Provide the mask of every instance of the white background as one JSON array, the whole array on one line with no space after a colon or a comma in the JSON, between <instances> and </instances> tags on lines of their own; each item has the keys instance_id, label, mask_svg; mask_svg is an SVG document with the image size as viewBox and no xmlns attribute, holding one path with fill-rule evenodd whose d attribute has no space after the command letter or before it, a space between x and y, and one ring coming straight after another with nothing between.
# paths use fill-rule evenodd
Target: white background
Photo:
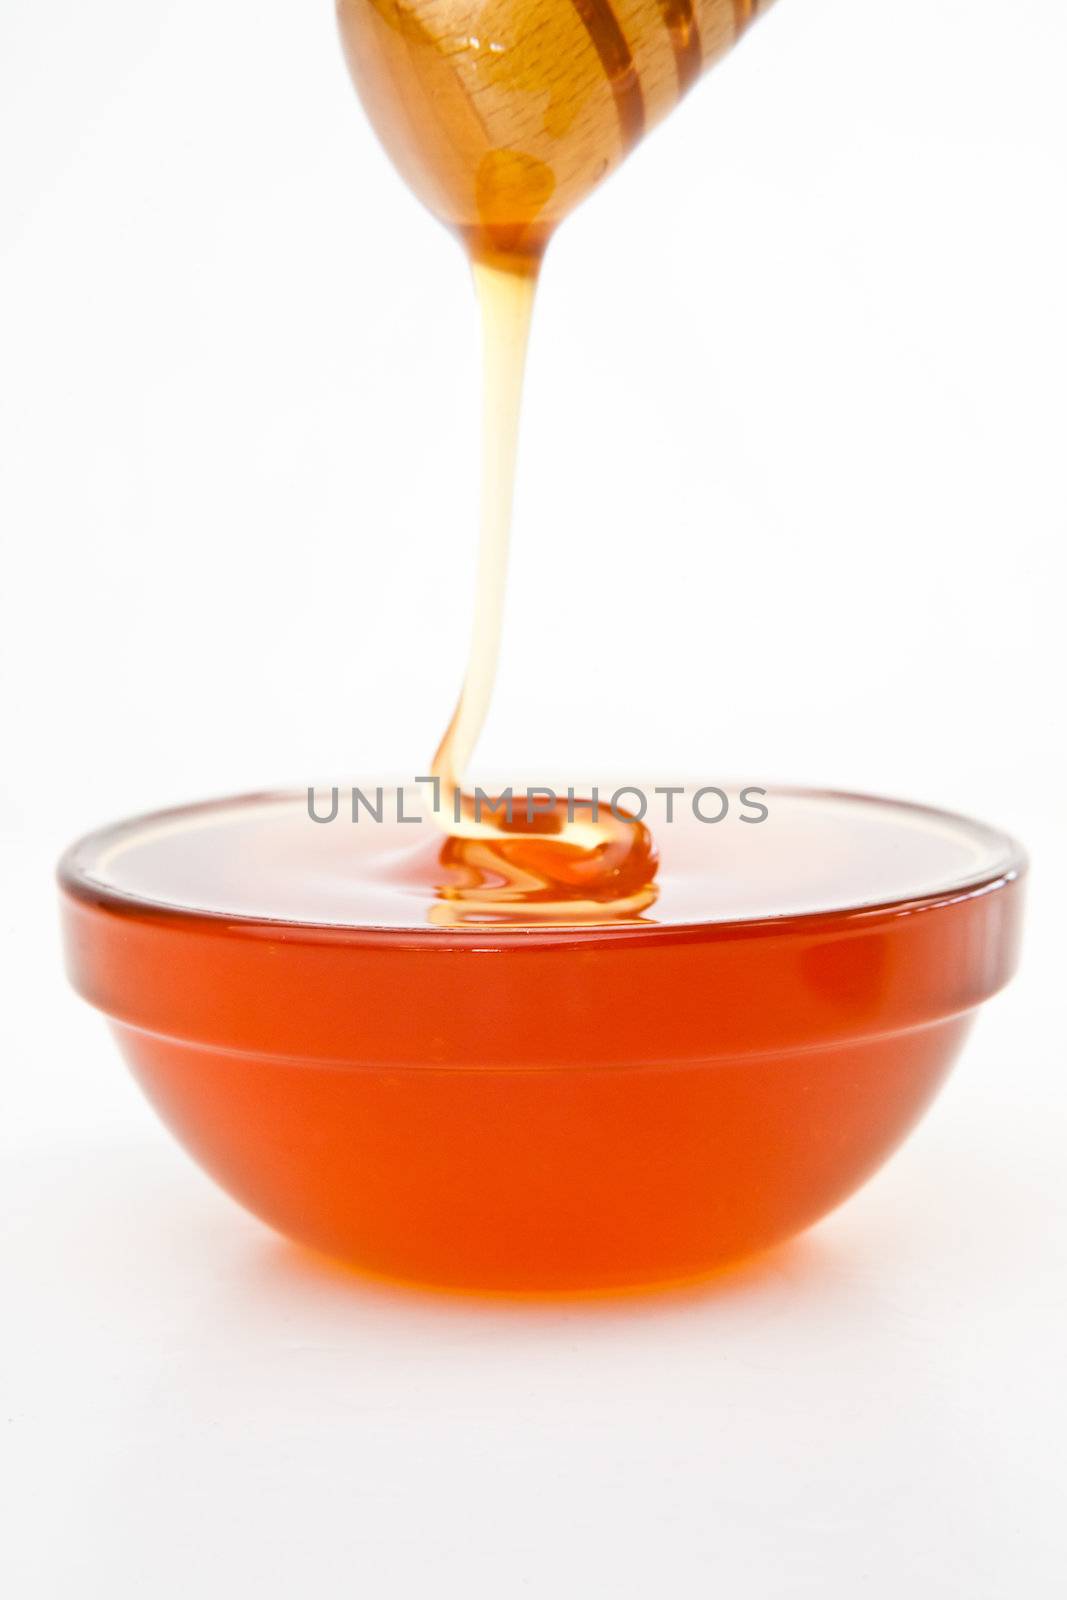
<instances>
[{"instance_id":1,"label":"white background","mask_svg":"<svg viewBox=\"0 0 1067 1600\"><path fill-rule=\"evenodd\" d=\"M474 543L477 370L474 309L460 250L410 198L376 145L344 78L330 5L261 0L4 0L0 12L0 515L3 537L3 1141L5 1518L0 1570L16 1600L94 1596L669 1597L1048 1596L1062 1592L1065 1281L1063 626L1067 17L1054 0L786 0L560 233L546 269L531 362L504 670L481 757L488 766L788 780L879 790L972 811L1019 833L1035 857L1026 965L1010 992L990 1006L949 1088L908 1146L857 1199L796 1244L703 1293L553 1309L495 1307L383 1289L311 1263L221 1198L169 1141L126 1079L101 1022L69 995L60 976L50 869L68 837L126 812L230 790L422 769L449 711L463 664Z\"/></svg>"}]
</instances>

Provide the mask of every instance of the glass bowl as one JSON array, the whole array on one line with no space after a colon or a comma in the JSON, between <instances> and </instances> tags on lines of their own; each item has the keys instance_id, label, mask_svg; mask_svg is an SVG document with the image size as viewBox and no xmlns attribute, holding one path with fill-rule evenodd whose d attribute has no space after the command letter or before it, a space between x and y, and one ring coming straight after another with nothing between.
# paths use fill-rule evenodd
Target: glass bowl
<instances>
[{"instance_id":1,"label":"glass bowl","mask_svg":"<svg viewBox=\"0 0 1067 1600\"><path fill-rule=\"evenodd\" d=\"M314 827L303 795L252 795L131 820L90 835L67 851L59 870L67 966L76 990L105 1014L136 1077L168 1127L226 1191L283 1234L367 1272L427 1284L496 1291L588 1291L692 1280L777 1243L831 1211L876 1170L921 1115L956 1057L978 1007L1007 981L1016 964L1025 856L1008 837L949 813L864 797L771 789L767 804L778 831L716 832L701 918L693 915L694 880L684 866L714 835L692 833L665 852L662 898L648 921L576 927L443 927L427 923L425 903L374 895L355 868L406 848L409 835Z\"/></svg>"}]
</instances>

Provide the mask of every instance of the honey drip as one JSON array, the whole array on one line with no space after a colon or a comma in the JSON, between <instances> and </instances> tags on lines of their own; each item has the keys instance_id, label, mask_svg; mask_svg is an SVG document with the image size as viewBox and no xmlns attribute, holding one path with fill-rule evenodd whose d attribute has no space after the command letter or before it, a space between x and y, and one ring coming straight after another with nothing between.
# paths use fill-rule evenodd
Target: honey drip
<instances>
[{"instance_id":1,"label":"honey drip","mask_svg":"<svg viewBox=\"0 0 1067 1600\"><path fill-rule=\"evenodd\" d=\"M511 814L490 810L463 789L463 780L489 709L499 654L525 353L541 261L555 227L672 107L713 59L729 47L769 0L344 0L336 0L342 39L354 82L383 143L414 192L461 238L470 254L482 316L485 371L481 523L474 619L467 670L459 702L433 762L435 814L448 829L432 867L418 859L413 870L432 872L439 902L432 919L443 923L511 920L575 922L637 918L655 899L656 852L647 829L634 817L562 800L547 810L532 810L520 796Z\"/></svg>"}]
</instances>

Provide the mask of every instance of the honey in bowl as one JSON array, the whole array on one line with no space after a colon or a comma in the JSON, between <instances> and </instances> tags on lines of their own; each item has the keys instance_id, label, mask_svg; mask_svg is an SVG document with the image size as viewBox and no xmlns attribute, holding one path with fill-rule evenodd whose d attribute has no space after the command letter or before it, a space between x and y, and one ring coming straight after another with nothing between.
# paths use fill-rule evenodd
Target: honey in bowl
<instances>
[{"instance_id":1,"label":"honey in bowl","mask_svg":"<svg viewBox=\"0 0 1067 1600\"><path fill-rule=\"evenodd\" d=\"M1022 858L1010 841L983 826L931 810L863 798L769 790L765 822L701 822L690 805L659 826L658 898L641 912L595 923L438 918L449 877L426 822L352 820L346 804L329 824L310 822L305 795L225 801L121 824L74 846L61 867L68 966L76 988L109 1017L125 1056L161 1116L209 1173L257 1215L293 1238L371 1273L450 1288L548 1293L632 1288L695 1279L787 1238L839 1203L877 1168L921 1114L958 1052L978 1006L1008 980L1017 956Z\"/></svg>"}]
</instances>

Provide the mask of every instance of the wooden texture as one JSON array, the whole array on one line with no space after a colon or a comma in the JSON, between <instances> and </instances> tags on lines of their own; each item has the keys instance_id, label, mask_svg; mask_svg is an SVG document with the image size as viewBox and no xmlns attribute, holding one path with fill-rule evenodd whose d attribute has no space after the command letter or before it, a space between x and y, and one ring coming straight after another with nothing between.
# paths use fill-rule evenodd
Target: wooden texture
<instances>
[{"instance_id":1,"label":"wooden texture","mask_svg":"<svg viewBox=\"0 0 1067 1600\"><path fill-rule=\"evenodd\" d=\"M390 0L337 0L342 39L356 87L383 143L409 185L431 210L466 239L475 257L516 265L537 260L556 225L674 105L707 65L729 48L761 8L757 0Z\"/></svg>"}]
</instances>

